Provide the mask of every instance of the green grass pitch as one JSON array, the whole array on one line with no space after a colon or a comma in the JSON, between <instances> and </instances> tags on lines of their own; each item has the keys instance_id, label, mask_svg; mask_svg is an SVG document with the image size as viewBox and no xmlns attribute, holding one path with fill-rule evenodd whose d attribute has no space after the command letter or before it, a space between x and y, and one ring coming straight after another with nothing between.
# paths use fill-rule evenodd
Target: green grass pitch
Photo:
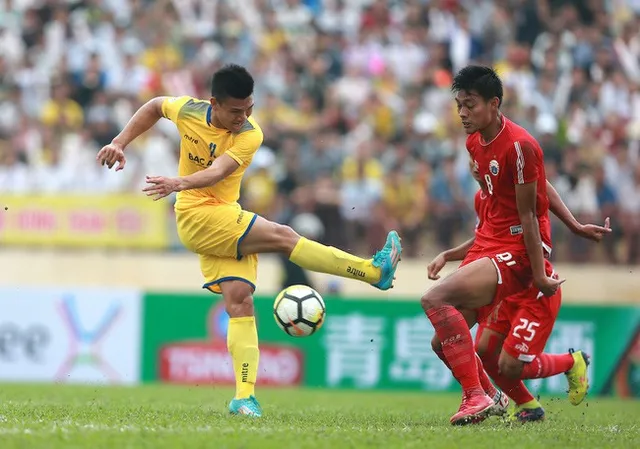
<instances>
[{"instance_id":1,"label":"green grass pitch","mask_svg":"<svg viewBox=\"0 0 640 449\"><path fill-rule=\"evenodd\" d=\"M577 408L569 405L566 399L541 398L547 410L547 421L528 425L508 424L496 417L479 425L457 428L450 426L448 420L458 407L459 395L357 392L318 390L260 390L258 395L266 415L260 420L228 416L225 405L233 393L227 388L154 386L123 388L110 387L2 384L0 388L0 449L133 448L211 448L215 449L236 448L386 448L485 448L640 448L640 402L611 399L589 399Z\"/></svg>"}]
</instances>

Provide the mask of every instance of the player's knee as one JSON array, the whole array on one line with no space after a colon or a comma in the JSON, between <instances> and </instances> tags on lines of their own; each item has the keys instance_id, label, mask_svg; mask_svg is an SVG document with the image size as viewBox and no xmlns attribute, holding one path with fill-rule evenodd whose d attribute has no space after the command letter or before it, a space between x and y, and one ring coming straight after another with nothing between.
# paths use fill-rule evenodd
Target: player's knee
<instances>
[{"instance_id":1,"label":"player's knee","mask_svg":"<svg viewBox=\"0 0 640 449\"><path fill-rule=\"evenodd\" d=\"M225 304L228 315L232 318L246 317L254 315L254 309L253 298L251 294L247 295L248 296L225 297Z\"/></svg>"},{"instance_id":2,"label":"player's knee","mask_svg":"<svg viewBox=\"0 0 640 449\"><path fill-rule=\"evenodd\" d=\"M442 283L428 291L422 296L421 301L422 308L426 312L432 309L440 307L445 304L449 303L450 293L447 284Z\"/></svg>"},{"instance_id":3,"label":"player's knee","mask_svg":"<svg viewBox=\"0 0 640 449\"><path fill-rule=\"evenodd\" d=\"M254 305L251 286L243 282L236 281L231 285L225 285L223 289L223 296L227 313L232 318L246 317L254 315Z\"/></svg>"},{"instance_id":4,"label":"player's knee","mask_svg":"<svg viewBox=\"0 0 640 449\"><path fill-rule=\"evenodd\" d=\"M499 365L500 373L506 377L512 379L519 379L521 375L523 368L523 362L516 359L501 357L499 361Z\"/></svg>"},{"instance_id":5,"label":"player's knee","mask_svg":"<svg viewBox=\"0 0 640 449\"><path fill-rule=\"evenodd\" d=\"M432 294L430 289L430 291L426 292L421 298L421 305L426 314L430 309L437 307L441 305L437 300L437 295Z\"/></svg>"},{"instance_id":6,"label":"player's knee","mask_svg":"<svg viewBox=\"0 0 640 449\"><path fill-rule=\"evenodd\" d=\"M275 249L277 252L289 254L293 251L300 237L291 227L284 225L279 224L275 224L274 231Z\"/></svg>"}]
</instances>

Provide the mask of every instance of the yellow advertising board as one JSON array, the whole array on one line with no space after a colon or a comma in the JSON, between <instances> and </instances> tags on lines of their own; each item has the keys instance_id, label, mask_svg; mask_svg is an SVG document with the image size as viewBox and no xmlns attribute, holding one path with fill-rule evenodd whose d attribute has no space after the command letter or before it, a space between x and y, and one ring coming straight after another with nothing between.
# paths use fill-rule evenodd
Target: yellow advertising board
<instances>
[{"instance_id":1,"label":"yellow advertising board","mask_svg":"<svg viewBox=\"0 0 640 449\"><path fill-rule=\"evenodd\" d=\"M168 247L168 225L170 208L166 202L155 202L145 196L131 195L85 196L11 196L0 195L0 245L26 245L49 246L139 248L159 249Z\"/></svg>"}]
</instances>

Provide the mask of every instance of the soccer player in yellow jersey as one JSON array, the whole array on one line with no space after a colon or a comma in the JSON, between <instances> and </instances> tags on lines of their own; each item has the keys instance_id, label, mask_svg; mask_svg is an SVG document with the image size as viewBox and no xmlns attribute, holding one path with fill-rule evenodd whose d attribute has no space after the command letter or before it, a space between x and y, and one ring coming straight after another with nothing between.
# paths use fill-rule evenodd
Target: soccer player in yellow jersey
<instances>
[{"instance_id":1,"label":"soccer player in yellow jersey","mask_svg":"<svg viewBox=\"0 0 640 449\"><path fill-rule=\"evenodd\" d=\"M260 417L263 412L254 395L259 356L258 339L254 317L253 297L257 272L257 253L285 253L293 263L306 269L363 281L383 290L391 288L402 250L400 239L395 230L389 233L384 247L370 259L362 259L335 248L328 247L300 236L289 227L272 222L243 209L237 202L242 178L255 153L263 142L263 132L252 117L254 80L244 67L228 64L213 75L210 101L186 97L158 97L147 102L133 116L122 131L97 154L98 161L117 171L126 167L125 148L136 138L149 129L162 117L174 122L181 135L179 177L163 177L147 176L148 186L142 190L157 200L177 191L176 217L179 236L186 248L199 255L201 270L206 281L203 287L222 295L230 318L227 341L236 376L236 394L229 406L230 413Z\"/></svg>"}]
</instances>

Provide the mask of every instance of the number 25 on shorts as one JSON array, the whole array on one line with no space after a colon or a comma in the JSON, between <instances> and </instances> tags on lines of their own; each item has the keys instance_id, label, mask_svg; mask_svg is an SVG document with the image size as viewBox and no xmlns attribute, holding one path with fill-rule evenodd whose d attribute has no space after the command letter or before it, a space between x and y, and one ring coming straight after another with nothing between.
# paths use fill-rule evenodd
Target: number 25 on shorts
<instances>
[{"instance_id":1,"label":"number 25 on shorts","mask_svg":"<svg viewBox=\"0 0 640 449\"><path fill-rule=\"evenodd\" d=\"M536 322L530 321L524 318L520 318L520 324L514 327L512 335L517 338L522 339L528 342L531 342L535 336L536 332L536 328L540 327L540 323ZM524 331L528 333L528 335L521 335L521 331Z\"/></svg>"}]
</instances>

